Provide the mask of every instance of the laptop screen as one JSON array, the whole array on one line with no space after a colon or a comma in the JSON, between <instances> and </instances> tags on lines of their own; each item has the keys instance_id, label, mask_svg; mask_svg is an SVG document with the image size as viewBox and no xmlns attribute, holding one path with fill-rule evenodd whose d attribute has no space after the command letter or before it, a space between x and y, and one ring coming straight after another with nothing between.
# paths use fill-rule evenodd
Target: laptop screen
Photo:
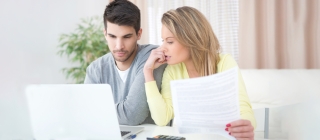
<instances>
[{"instance_id":1,"label":"laptop screen","mask_svg":"<svg viewBox=\"0 0 320 140\"><path fill-rule=\"evenodd\" d=\"M64 138L87 139L121 139L120 129L117 118L111 88L108 84L82 84L74 85L70 84L68 85L32 85L27 87L26 92L33 133L35 139L60 139Z\"/></svg>"}]
</instances>

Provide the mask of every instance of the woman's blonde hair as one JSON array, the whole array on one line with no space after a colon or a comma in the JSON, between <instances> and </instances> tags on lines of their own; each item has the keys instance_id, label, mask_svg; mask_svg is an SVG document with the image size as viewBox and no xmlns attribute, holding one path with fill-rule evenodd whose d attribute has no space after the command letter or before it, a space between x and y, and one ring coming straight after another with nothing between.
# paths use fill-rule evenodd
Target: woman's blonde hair
<instances>
[{"instance_id":1,"label":"woman's blonde hair","mask_svg":"<svg viewBox=\"0 0 320 140\"><path fill-rule=\"evenodd\" d=\"M219 61L219 54L220 46L218 41L214 33L210 24L203 14L195 8L185 6L175 9L177 10L171 10L163 14L161 22L165 26L170 30L178 41L180 43L185 47L186 47L190 50L191 58L196 69L200 76L204 76L211 75L217 73L217 65Z\"/></svg>"}]
</instances>

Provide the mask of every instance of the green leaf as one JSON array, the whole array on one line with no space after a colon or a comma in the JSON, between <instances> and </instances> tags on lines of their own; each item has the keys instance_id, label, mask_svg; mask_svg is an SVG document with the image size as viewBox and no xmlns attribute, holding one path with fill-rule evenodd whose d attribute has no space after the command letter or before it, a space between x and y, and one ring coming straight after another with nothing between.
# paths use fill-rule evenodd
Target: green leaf
<instances>
[{"instance_id":1,"label":"green leaf","mask_svg":"<svg viewBox=\"0 0 320 140\"><path fill-rule=\"evenodd\" d=\"M76 25L76 29L70 33L64 33L59 36L59 43L58 47L61 49L56 54L62 57L63 56L67 56L70 62L78 65L76 67L68 68L63 68L62 71L65 75L67 79L72 79L76 83L83 83L85 78L86 73L86 69L91 62L105 54L109 52L109 49L104 37L103 32L103 22L102 17L98 16L93 17L85 18L80 19L80 23Z\"/></svg>"}]
</instances>

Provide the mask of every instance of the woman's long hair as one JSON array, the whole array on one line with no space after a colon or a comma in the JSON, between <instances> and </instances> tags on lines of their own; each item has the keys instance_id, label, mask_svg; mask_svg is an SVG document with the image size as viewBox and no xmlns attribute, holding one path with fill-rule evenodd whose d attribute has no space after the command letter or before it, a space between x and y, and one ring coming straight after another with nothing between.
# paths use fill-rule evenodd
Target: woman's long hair
<instances>
[{"instance_id":1,"label":"woman's long hair","mask_svg":"<svg viewBox=\"0 0 320 140\"><path fill-rule=\"evenodd\" d=\"M165 26L172 32L175 37L183 46L188 48L190 52L193 63L198 73L202 76L206 76L211 75L217 73L217 65L220 59L219 54L220 46L218 41L214 33L210 24L203 14L195 8L186 6L175 9L177 10L171 10L163 14L161 22Z\"/></svg>"}]
</instances>

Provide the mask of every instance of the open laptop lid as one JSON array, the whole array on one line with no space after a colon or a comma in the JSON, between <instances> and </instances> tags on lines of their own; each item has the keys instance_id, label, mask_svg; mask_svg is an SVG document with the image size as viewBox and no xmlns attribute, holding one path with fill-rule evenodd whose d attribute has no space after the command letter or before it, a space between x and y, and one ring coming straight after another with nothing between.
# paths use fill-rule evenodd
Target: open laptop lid
<instances>
[{"instance_id":1,"label":"open laptop lid","mask_svg":"<svg viewBox=\"0 0 320 140\"><path fill-rule=\"evenodd\" d=\"M109 139L116 140L121 139L120 131L113 99L111 87L106 84L80 84L78 85L32 85L27 87L26 91L29 110L34 138L38 140L74 139L80 140L83 139Z\"/></svg>"}]
</instances>

